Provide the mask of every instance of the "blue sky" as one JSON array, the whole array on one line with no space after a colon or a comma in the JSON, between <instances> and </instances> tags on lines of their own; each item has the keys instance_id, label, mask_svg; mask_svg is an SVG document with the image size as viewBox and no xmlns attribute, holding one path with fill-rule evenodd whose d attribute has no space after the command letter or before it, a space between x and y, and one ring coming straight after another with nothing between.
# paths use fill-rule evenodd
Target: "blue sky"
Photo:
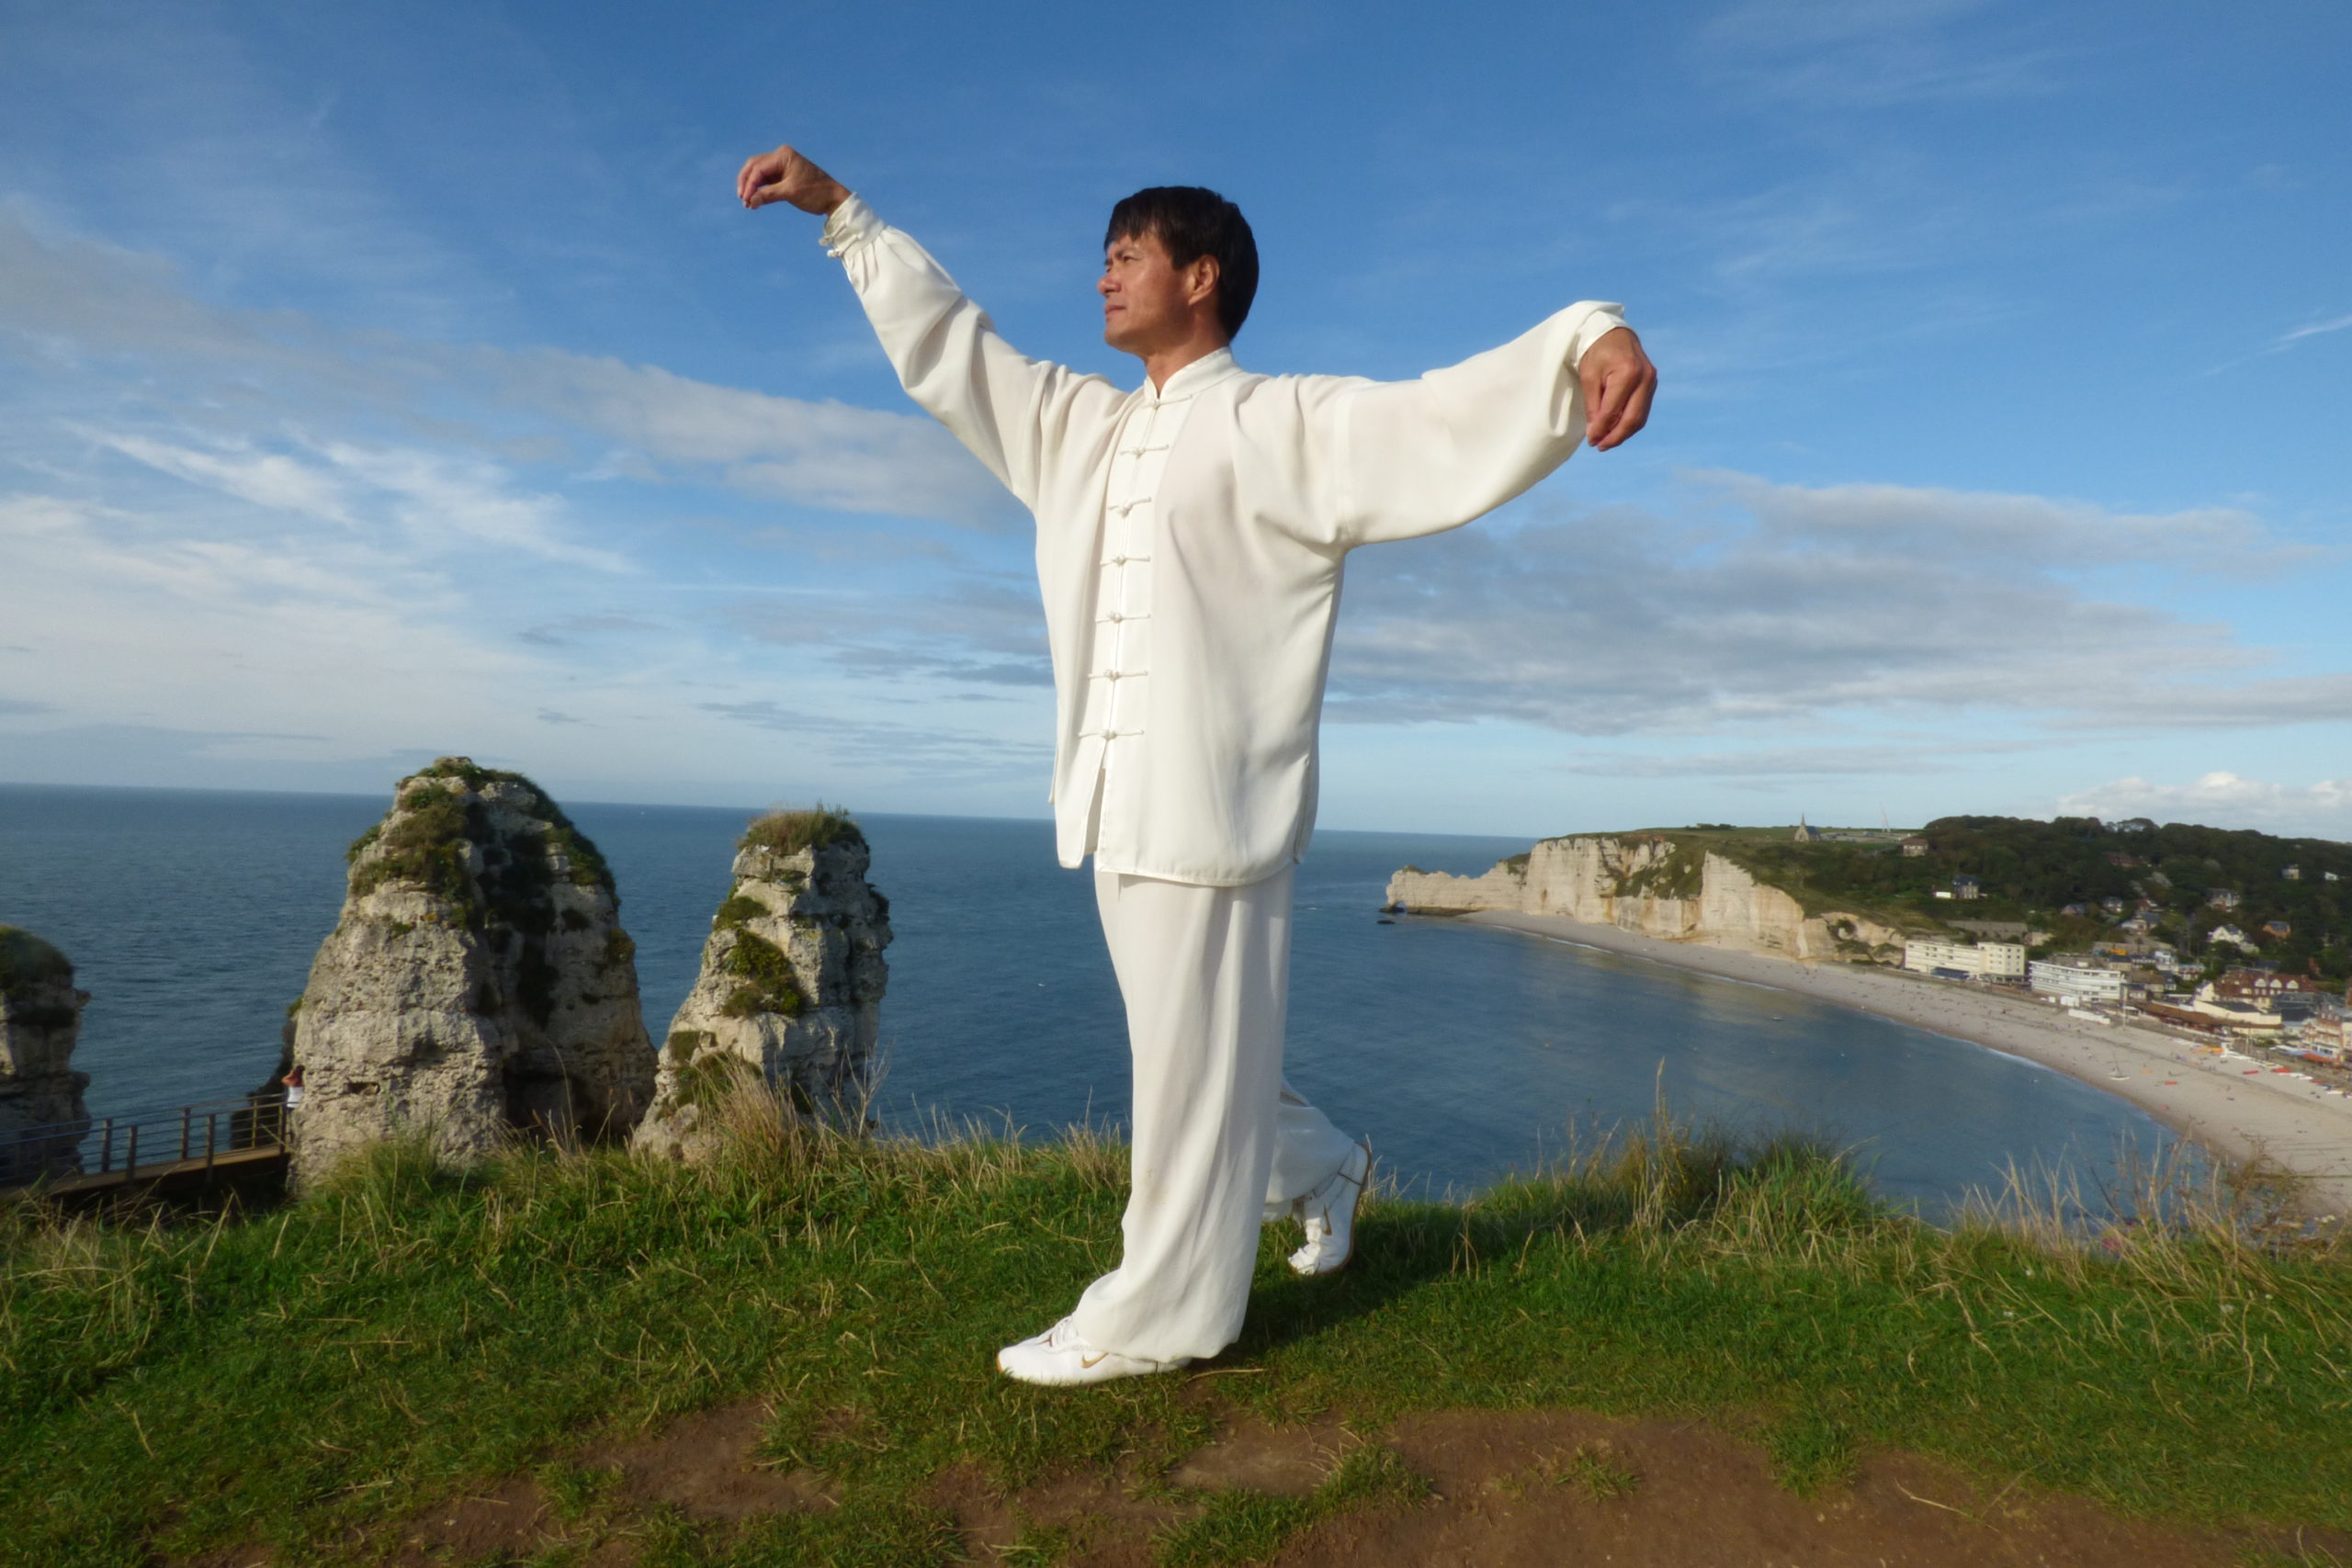
<instances>
[{"instance_id":1,"label":"blue sky","mask_svg":"<svg viewBox=\"0 0 2352 1568\"><path fill-rule=\"evenodd\" d=\"M792 140L928 245L1024 350L1136 380L1101 341L1091 289L1108 205L1147 183L1213 184L1251 214L1267 275L1238 355L1251 368L1401 377L1477 352L1579 297L1625 300L1665 378L1653 428L1464 531L1352 557L1326 729L1326 825L1523 834L1688 821L1914 822L1951 812L2134 814L2352 837L2352 10L2331 4L1739 3L1712 6L752 6L0 4L0 780L372 791L441 751L524 769L569 798L752 805L821 795L866 809L1043 815L1050 713L1024 516L899 393L811 219L735 208L731 175L745 155Z\"/></svg>"}]
</instances>

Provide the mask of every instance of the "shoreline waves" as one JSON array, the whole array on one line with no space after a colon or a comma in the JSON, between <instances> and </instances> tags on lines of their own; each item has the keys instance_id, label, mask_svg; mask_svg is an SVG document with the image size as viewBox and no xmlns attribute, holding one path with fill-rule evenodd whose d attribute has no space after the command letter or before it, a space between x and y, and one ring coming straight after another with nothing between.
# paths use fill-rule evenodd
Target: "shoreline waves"
<instances>
[{"instance_id":1,"label":"shoreline waves","mask_svg":"<svg viewBox=\"0 0 2352 1568\"><path fill-rule=\"evenodd\" d=\"M2270 1060L2222 1054L2127 1023L2096 1026L2069 1019L2057 1008L1885 968L1834 963L1814 963L1734 949L1662 940L1557 917L1487 909L1450 918L1702 973L1728 981L1774 987L1964 1042L2053 1070L2131 1103L2197 1143L2236 1161L2261 1156L2308 1182L2309 1207L2317 1214L2352 1213L2352 1097L2317 1088L2305 1077L2273 1072Z\"/></svg>"}]
</instances>

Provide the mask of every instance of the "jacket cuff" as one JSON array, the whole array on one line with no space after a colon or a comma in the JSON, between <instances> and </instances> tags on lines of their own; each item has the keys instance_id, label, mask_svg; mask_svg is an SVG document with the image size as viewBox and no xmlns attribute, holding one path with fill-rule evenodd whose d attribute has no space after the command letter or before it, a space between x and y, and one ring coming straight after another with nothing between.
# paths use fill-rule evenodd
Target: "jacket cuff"
<instances>
[{"instance_id":1,"label":"jacket cuff","mask_svg":"<svg viewBox=\"0 0 2352 1568\"><path fill-rule=\"evenodd\" d=\"M1579 366L1584 355L1595 343L1611 332L1628 325L1623 317L1623 305L1613 302L1593 302L1576 335L1571 356L1571 365Z\"/></svg>"},{"instance_id":2,"label":"jacket cuff","mask_svg":"<svg viewBox=\"0 0 2352 1568\"><path fill-rule=\"evenodd\" d=\"M820 241L830 256L839 258L851 249L879 232L884 226L869 206L857 195L852 194L839 205L828 218L820 235Z\"/></svg>"}]
</instances>

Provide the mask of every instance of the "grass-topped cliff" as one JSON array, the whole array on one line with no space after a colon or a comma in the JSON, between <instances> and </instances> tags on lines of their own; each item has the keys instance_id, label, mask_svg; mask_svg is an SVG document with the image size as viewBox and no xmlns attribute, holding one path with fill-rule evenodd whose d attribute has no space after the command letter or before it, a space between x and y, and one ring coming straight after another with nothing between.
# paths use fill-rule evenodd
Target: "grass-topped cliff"
<instances>
[{"instance_id":1,"label":"grass-topped cliff","mask_svg":"<svg viewBox=\"0 0 2352 1568\"><path fill-rule=\"evenodd\" d=\"M1936 912L1874 883L1863 863L1895 852L1895 846L1793 842L1791 829L1702 825L1678 829L1647 829L1611 833L1559 835L1543 842L1561 842L1577 839L1611 839L1623 845L1645 841L1665 845L1667 853L1616 878L1605 890L1616 897L1696 898L1702 889L1705 860L1711 854L1747 869L1758 882L1790 894L1808 918L1836 913L1858 916L1900 931L1941 931ZM1500 863L1524 870L1531 857L1523 853Z\"/></svg>"},{"instance_id":2,"label":"grass-topped cliff","mask_svg":"<svg viewBox=\"0 0 2352 1568\"><path fill-rule=\"evenodd\" d=\"M1956 920L2018 921L2051 934L2052 948L2082 947L2144 908L2158 938L2204 958L2214 929L2228 924L2247 934L2256 953L2287 969L2342 980L2352 974L2352 844L2185 824L1961 816L1934 819L1922 829L1927 853L1904 855L1897 834L1867 840L1801 841L1791 827L1747 828L1711 824L1583 837L1659 840L1674 846L1668 858L1617 890L1623 896L1689 897L1697 890L1697 868L1704 853L1719 854L1794 897L1810 916L1840 909L1909 931L1939 930ZM1973 900L1937 898L1962 875L1977 878L1982 895ZM2273 921L2288 928L2284 936L2265 930Z\"/></svg>"},{"instance_id":3,"label":"grass-topped cliff","mask_svg":"<svg viewBox=\"0 0 2352 1568\"><path fill-rule=\"evenodd\" d=\"M2122 1514L2199 1526L2352 1529L2352 1450L2341 1441L2352 1393L2352 1260L2340 1247L2269 1238L2214 1211L2064 1235L2018 1218L1937 1230L1875 1202L1846 1165L1798 1142L1747 1145L1661 1129L1462 1205L1376 1201L1350 1272L1302 1281L1282 1266L1290 1237L1268 1235L1243 1340L1192 1372L1064 1392L1015 1385L991 1370L993 1348L1044 1326L1115 1256L1125 1151L1091 1138L1028 1146L968 1138L934 1146L793 1130L765 1104L735 1117L722 1157L697 1168L611 1152L518 1152L462 1171L390 1146L288 1207L244 1218L108 1225L16 1205L0 1223L0 1564L77 1568L192 1562L364 1562L690 1565L944 1564L976 1551L957 1523L997 1518L1008 1562L1064 1562L1105 1531L1157 1532L1142 1554L1167 1564L1263 1561L1288 1537L1367 1514L1401 1531L1428 1511L1488 1503L1435 1496L1391 1437L1432 1410L1522 1423L1551 1408L1668 1418L1758 1446L1806 1522L1842 1515L1854 1466L1885 1449L1936 1455L2014 1506L2050 1491L2085 1495ZM1180 1477L1170 1467L1222 1424L1343 1422L1353 1451L1310 1496ZM1495 1481L1494 1503L1574 1492L1583 1508L1673 1483L1580 1449ZM767 1471L688 1450L666 1481L620 1456L684 1413L739 1410ZM543 1519L500 1548L438 1532L502 1510L514 1520ZM723 1506L729 1484L767 1498L759 1509ZM1087 1485L1101 1505L1054 1505Z\"/></svg>"}]
</instances>

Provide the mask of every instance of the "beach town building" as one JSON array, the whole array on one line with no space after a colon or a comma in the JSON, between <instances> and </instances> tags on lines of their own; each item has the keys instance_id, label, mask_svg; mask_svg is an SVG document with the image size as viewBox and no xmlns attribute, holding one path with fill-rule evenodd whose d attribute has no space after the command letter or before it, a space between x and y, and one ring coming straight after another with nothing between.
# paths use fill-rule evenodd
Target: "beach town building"
<instances>
[{"instance_id":1,"label":"beach town building","mask_svg":"<svg viewBox=\"0 0 2352 1568\"><path fill-rule=\"evenodd\" d=\"M2312 1015L2303 1023L2300 1037L2300 1045L2307 1053L2338 1064L2352 1063L2352 1010L2344 998L2324 992L2315 994Z\"/></svg>"},{"instance_id":2,"label":"beach town building","mask_svg":"<svg viewBox=\"0 0 2352 1568\"><path fill-rule=\"evenodd\" d=\"M2242 895L2235 891L2219 888L2209 891L2206 901L2210 906L2223 909L2234 909L2243 903Z\"/></svg>"},{"instance_id":3,"label":"beach town building","mask_svg":"<svg viewBox=\"0 0 2352 1568\"><path fill-rule=\"evenodd\" d=\"M2200 995L2191 1005L2191 1011L2214 1020L2242 1033L2276 1034L2284 1021L2277 1012L2266 1010L2253 1004L2212 999Z\"/></svg>"},{"instance_id":4,"label":"beach town building","mask_svg":"<svg viewBox=\"0 0 2352 1568\"><path fill-rule=\"evenodd\" d=\"M2219 1036L2230 1032L2230 1026L2222 1020L2173 1001L2146 1003L2140 1010L2159 1023L2209 1036Z\"/></svg>"},{"instance_id":5,"label":"beach town building","mask_svg":"<svg viewBox=\"0 0 2352 1568\"><path fill-rule=\"evenodd\" d=\"M1952 895L1960 900L1973 900L1982 897L1982 885L1979 879L1967 874L1960 874L1952 879Z\"/></svg>"},{"instance_id":6,"label":"beach town building","mask_svg":"<svg viewBox=\"0 0 2352 1568\"><path fill-rule=\"evenodd\" d=\"M2238 1002L2245 1002L2276 1010L2277 998L2285 994L2320 994L2324 988L2321 982L2309 976L2246 967L2230 969L2199 991L2200 996Z\"/></svg>"},{"instance_id":7,"label":"beach town building","mask_svg":"<svg viewBox=\"0 0 2352 1568\"><path fill-rule=\"evenodd\" d=\"M2315 1009L2317 985L2301 976L2238 967L2199 987L2189 1004L2193 1011L2220 1021L2243 1032L2274 1033L2290 1021L2301 1022Z\"/></svg>"},{"instance_id":8,"label":"beach town building","mask_svg":"<svg viewBox=\"0 0 2352 1568\"><path fill-rule=\"evenodd\" d=\"M1999 979L2023 976L2026 971L2026 948L2017 943L1995 942L1962 943L1939 940L1909 940L1905 944L1904 967L1911 971L1932 974L1946 970L1972 978Z\"/></svg>"},{"instance_id":9,"label":"beach town building","mask_svg":"<svg viewBox=\"0 0 2352 1568\"><path fill-rule=\"evenodd\" d=\"M1907 858L1923 858L1929 852L1930 841L1923 835L1912 835L1901 840L1901 854Z\"/></svg>"},{"instance_id":10,"label":"beach town building","mask_svg":"<svg viewBox=\"0 0 2352 1568\"><path fill-rule=\"evenodd\" d=\"M2282 868L2280 874L2282 879L2291 881L2300 881L2301 877L2301 871L2299 864L2290 864Z\"/></svg>"},{"instance_id":11,"label":"beach town building","mask_svg":"<svg viewBox=\"0 0 2352 1568\"><path fill-rule=\"evenodd\" d=\"M2120 1003L2123 998L2125 976L2120 970L2095 966L2083 960L2039 960L2030 965L2029 984L2034 992L2070 1005L2080 1006L2095 1002Z\"/></svg>"},{"instance_id":12,"label":"beach town building","mask_svg":"<svg viewBox=\"0 0 2352 1568\"><path fill-rule=\"evenodd\" d=\"M2280 919L2273 919L2265 922L2262 929L2265 934L2276 939L2284 939L2291 935L2291 926L2290 922Z\"/></svg>"},{"instance_id":13,"label":"beach town building","mask_svg":"<svg viewBox=\"0 0 2352 1568\"><path fill-rule=\"evenodd\" d=\"M1954 919L1946 922L1954 928L1968 932L1979 942L2015 942L2029 946L2038 945L2050 941L2048 932L2035 931L2024 921Z\"/></svg>"}]
</instances>

